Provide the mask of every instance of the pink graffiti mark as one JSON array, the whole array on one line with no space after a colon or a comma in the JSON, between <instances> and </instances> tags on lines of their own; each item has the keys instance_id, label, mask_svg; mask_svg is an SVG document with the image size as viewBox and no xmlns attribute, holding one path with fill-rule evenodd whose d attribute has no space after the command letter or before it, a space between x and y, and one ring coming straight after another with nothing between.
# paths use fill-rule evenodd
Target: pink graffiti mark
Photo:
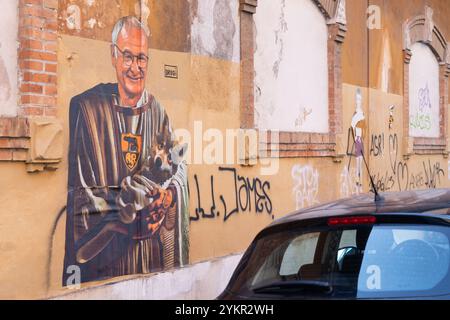
<instances>
[{"instance_id":1,"label":"pink graffiti mark","mask_svg":"<svg viewBox=\"0 0 450 320\"><path fill-rule=\"evenodd\" d=\"M419 89L418 95L419 93L419 109L421 112L425 112L425 109L431 109L432 107L430 98L430 94L428 86L428 84L427 83L425 88L424 88Z\"/></svg>"}]
</instances>

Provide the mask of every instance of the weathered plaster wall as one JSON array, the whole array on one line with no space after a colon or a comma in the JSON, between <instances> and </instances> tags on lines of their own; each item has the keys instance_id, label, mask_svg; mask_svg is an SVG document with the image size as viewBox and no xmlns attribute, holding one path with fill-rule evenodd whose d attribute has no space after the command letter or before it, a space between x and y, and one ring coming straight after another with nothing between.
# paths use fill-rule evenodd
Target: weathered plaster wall
<instances>
[{"instance_id":1,"label":"weathered plaster wall","mask_svg":"<svg viewBox=\"0 0 450 320\"><path fill-rule=\"evenodd\" d=\"M189 1L183 1L133 0L115 0L111 1L95 0L62 0L59 4L59 8L58 23L60 31L65 34L78 36L86 38L109 41L111 37L111 30L116 21L122 16L133 15L140 17L142 21L146 21L151 32L150 43L150 47L170 51L186 52L190 51L190 28Z\"/></svg>"},{"instance_id":2,"label":"weathered plaster wall","mask_svg":"<svg viewBox=\"0 0 450 320\"><path fill-rule=\"evenodd\" d=\"M201 1L193 0L191 2L191 52L196 55L204 55L217 58L239 62L240 56L239 10L239 4L237 1L217 0L205 0Z\"/></svg>"},{"instance_id":3,"label":"weathered plaster wall","mask_svg":"<svg viewBox=\"0 0 450 320\"><path fill-rule=\"evenodd\" d=\"M368 43L367 39L368 35L366 11L368 6L368 0L346 0L347 30L342 52L342 72L343 82L354 85L364 87L368 87L368 65L369 61L368 50Z\"/></svg>"},{"instance_id":4,"label":"weathered plaster wall","mask_svg":"<svg viewBox=\"0 0 450 320\"><path fill-rule=\"evenodd\" d=\"M190 262L198 265L157 275L125 277L85 284L81 288L93 288L66 298L212 298L221 291L239 255L214 262L207 262L213 258L242 253L260 229L272 221L296 209L360 192L356 182L356 160L348 155L339 164L328 158L280 159L278 174L271 176L261 176L259 166L250 167L228 164L205 165L201 154L198 160L192 152L189 168L190 200ZM70 98L100 82L115 82L115 76L110 62L109 39L111 26L119 16L136 13L136 1L96 1L66 0L60 6L60 37L58 41L58 117L64 128L65 156L58 170L27 174L23 164L2 163L0 167L0 186L9 186L1 189L0 260L3 266L0 270L0 298L35 298L52 297L73 292L61 287L65 234L65 214L62 210L66 203L67 185L68 111ZM194 121L202 121L201 139L207 129L214 128L222 132L229 128L239 128L240 77L239 50L235 43L239 30L237 23L225 30L220 28L221 22L236 21L236 8L219 0L201 3L157 0L138 3L143 16L148 13L146 6L150 9L149 22L152 32L148 81L150 90L166 108L174 128L186 128L194 135ZM347 135L355 109L356 89L361 86L364 113L369 120L364 135L365 153L377 186L383 191L450 186L448 166L450 162L442 156L414 156L405 161L400 146L405 138L402 134L403 116L402 112L403 100L401 87L402 65L400 22L395 17L395 30L387 28L392 63L388 82L379 81L381 70L377 62L381 54L379 42L370 45L370 73L367 67L367 43L364 14L364 1L348 0L347 18L349 31L343 49L343 138L340 142L343 150L352 149L351 137ZM414 1L413 8L390 1L382 2L387 27L395 15L406 10L405 17L423 12L422 1ZM437 0L428 2L435 8L435 20L444 25L450 9ZM68 9L72 4L80 7L80 28L69 28L73 20L67 20L76 9ZM164 77L165 65L177 66L178 79ZM206 10L213 7L224 8L211 22ZM363 169L363 192L368 190L368 173ZM368 89L367 73L374 77L375 89ZM381 31L371 31L371 39L383 39ZM395 106L392 112L394 122L389 129L390 106ZM222 282L211 282L211 274L218 274ZM129 280L109 286L104 284L120 280ZM198 42L187 36L192 31ZM171 29L171 20L178 21ZM211 141L202 141L205 148ZM190 11L186 14L186 2ZM190 153L195 141L191 141ZM450 38L450 29L445 35Z\"/></svg>"},{"instance_id":5,"label":"weathered plaster wall","mask_svg":"<svg viewBox=\"0 0 450 320\"><path fill-rule=\"evenodd\" d=\"M17 101L17 67L18 31L18 0L2 0L1 5L3 16L0 22L0 29L5 31L0 34L0 116L12 116L16 115Z\"/></svg>"},{"instance_id":6,"label":"weathered plaster wall","mask_svg":"<svg viewBox=\"0 0 450 320\"><path fill-rule=\"evenodd\" d=\"M0 259L3 263L0 272L0 297L4 299L37 298L46 296L46 289L49 272L47 265L48 258L51 254L52 230L57 215L63 206L66 192L66 185L67 165L65 161L58 171L52 172L46 172L30 175L21 163L3 163L0 168L0 198L1 202L0 209L2 220L0 227ZM64 247L64 225L60 225L58 231L58 241L55 251L58 255ZM56 283L60 283L60 273ZM16 181L21 181L20 185Z\"/></svg>"},{"instance_id":7,"label":"weathered plaster wall","mask_svg":"<svg viewBox=\"0 0 450 320\"><path fill-rule=\"evenodd\" d=\"M328 132L328 77L327 46L328 34L326 20L315 4L309 0L283 0L281 1L267 1L261 2L255 15L256 44L255 59L255 123L258 128L269 130L315 132Z\"/></svg>"}]
</instances>

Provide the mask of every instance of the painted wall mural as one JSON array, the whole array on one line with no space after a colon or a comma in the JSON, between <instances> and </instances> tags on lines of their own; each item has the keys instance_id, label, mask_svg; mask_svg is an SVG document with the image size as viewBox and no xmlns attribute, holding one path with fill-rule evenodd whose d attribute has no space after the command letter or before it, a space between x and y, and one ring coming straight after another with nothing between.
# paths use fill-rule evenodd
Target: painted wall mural
<instances>
[{"instance_id":1,"label":"painted wall mural","mask_svg":"<svg viewBox=\"0 0 450 320\"><path fill-rule=\"evenodd\" d=\"M100 84L72 98L70 105L70 136L66 236L63 282L65 286L70 275L68 271L75 266L79 268L82 282L132 274L153 272L184 265L188 262L188 226L189 222L188 203L187 168L184 158L187 146L174 141L170 120L163 107L146 87L149 38L148 29L136 17L128 16L119 19L112 30L111 60L117 79L116 83Z\"/></svg>"},{"instance_id":2,"label":"painted wall mural","mask_svg":"<svg viewBox=\"0 0 450 320\"><path fill-rule=\"evenodd\" d=\"M341 197L347 197L359 194L363 192L363 182L364 172L366 169L364 165L364 140L366 136L366 118L363 110L362 101L362 93L360 88L357 88L355 94L355 100L354 98L355 107L347 133L347 142L346 153L348 160L341 172L339 178L339 193Z\"/></svg>"}]
</instances>

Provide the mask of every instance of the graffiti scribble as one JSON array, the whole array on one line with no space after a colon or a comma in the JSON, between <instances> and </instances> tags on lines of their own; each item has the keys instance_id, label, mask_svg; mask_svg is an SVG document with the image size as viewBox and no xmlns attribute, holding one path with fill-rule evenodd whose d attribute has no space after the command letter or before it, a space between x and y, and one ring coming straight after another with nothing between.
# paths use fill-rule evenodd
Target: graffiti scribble
<instances>
[{"instance_id":1,"label":"graffiti scribble","mask_svg":"<svg viewBox=\"0 0 450 320\"><path fill-rule=\"evenodd\" d=\"M318 170L310 166L295 165L292 169L291 174L294 181L294 186L293 191L295 198L296 205L296 209L298 209L313 205L319 203L317 198L319 189L319 175Z\"/></svg>"}]
</instances>

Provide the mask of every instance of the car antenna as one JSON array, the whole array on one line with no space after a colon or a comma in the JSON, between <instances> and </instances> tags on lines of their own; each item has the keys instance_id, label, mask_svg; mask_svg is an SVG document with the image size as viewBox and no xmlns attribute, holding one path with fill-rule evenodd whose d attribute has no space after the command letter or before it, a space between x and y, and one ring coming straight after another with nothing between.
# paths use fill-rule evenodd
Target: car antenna
<instances>
[{"instance_id":1,"label":"car antenna","mask_svg":"<svg viewBox=\"0 0 450 320\"><path fill-rule=\"evenodd\" d=\"M371 174L366 160L365 157L363 147L361 151L363 159L366 169L369 175L371 185L375 195L374 201L377 202L384 200L384 199L379 193L373 180L373 178ZM355 134L353 128L351 128L353 139L354 142L355 140Z\"/></svg>"}]
</instances>

